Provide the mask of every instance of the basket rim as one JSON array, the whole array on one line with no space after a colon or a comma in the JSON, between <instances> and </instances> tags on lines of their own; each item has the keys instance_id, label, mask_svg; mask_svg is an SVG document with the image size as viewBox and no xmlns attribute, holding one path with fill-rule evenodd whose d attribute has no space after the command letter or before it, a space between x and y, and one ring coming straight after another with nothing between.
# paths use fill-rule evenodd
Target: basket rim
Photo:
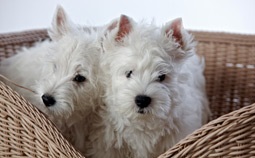
<instances>
[{"instance_id":1,"label":"basket rim","mask_svg":"<svg viewBox=\"0 0 255 158\"><path fill-rule=\"evenodd\" d=\"M27 30L15 32L7 33L1 33L0 36L0 47L3 46L11 44L11 45L16 44L30 42L38 41L38 38L42 39L49 38L48 34L47 29L30 29L32 30Z\"/></svg>"},{"instance_id":2,"label":"basket rim","mask_svg":"<svg viewBox=\"0 0 255 158\"><path fill-rule=\"evenodd\" d=\"M230 32L221 31L213 31L187 30L195 36L195 39L199 39L199 41L215 42L226 43L235 43L247 45L254 45L255 41L255 34L234 33ZM48 33L46 28L43 28L39 29L31 29L20 31L4 33L0 33L0 46L4 44L5 45L9 43L13 43L13 40L18 42L19 43L26 41L34 41L32 40L39 36L38 35L43 37L44 38L49 38ZM24 36L26 36L29 38L24 38Z\"/></svg>"}]
</instances>

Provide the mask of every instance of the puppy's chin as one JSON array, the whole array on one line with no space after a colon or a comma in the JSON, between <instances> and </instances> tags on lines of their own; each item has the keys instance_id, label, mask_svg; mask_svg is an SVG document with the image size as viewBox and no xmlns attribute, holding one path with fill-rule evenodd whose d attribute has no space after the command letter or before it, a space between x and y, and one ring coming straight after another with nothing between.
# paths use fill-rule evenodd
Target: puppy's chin
<instances>
[{"instance_id":1,"label":"puppy's chin","mask_svg":"<svg viewBox=\"0 0 255 158\"><path fill-rule=\"evenodd\" d=\"M137 111L138 114L141 115L150 115L151 113L149 108L139 108Z\"/></svg>"},{"instance_id":2,"label":"puppy's chin","mask_svg":"<svg viewBox=\"0 0 255 158\"><path fill-rule=\"evenodd\" d=\"M152 114L152 110L151 112L152 109L149 107L145 107L147 108L138 108L136 112L137 112L138 115L148 115Z\"/></svg>"},{"instance_id":3,"label":"puppy's chin","mask_svg":"<svg viewBox=\"0 0 255 158\"><path fill-rule=\"evenodd\" d=\"M169 113L165 113L164 111L154 111L156 110L150 107L146 107L148 108L140 108L136 109L135 113L135 117L140 120L141 120L145 121L144 120L148 121L158 119L162 120L163 119L167 119L169 117Z\"/></svg>"},{"instance_id":4,"label":"puppy's chin","mask_svg":"<svg viewBox=\"0 0 255 158\"><path fill-rule=\"evenodd\" d=\"M144 108L139 108L136 112L136 118L137 116L138 120L141 120L146 121L144 120L148 121L150 119L154 118L154 117L150 111L148 110L150 109Z\"/></svg>"},{"instance_id":5,"label":"puppy's chin","mask_svg":"<svg viewBox=\"0 0 255 158\"><path fill-rule=\"evenodd\" d=\"M32 103L39 111L47 116L50 115L50 111L49 110L44 104L45 103L39 102L35 104L33 103Z\"/></svg>"},{"instance_id":6,"label":"puppy's chin","mask_svg":"<svg viewBox=\"0 0 255 158\"><path fill-rule=\"evenodd\" d=\"M137 113L142 114L140 115L145 114L145 112L143 108L139 108L141 109L138 109Z\"/></svg>"}]
</instances>

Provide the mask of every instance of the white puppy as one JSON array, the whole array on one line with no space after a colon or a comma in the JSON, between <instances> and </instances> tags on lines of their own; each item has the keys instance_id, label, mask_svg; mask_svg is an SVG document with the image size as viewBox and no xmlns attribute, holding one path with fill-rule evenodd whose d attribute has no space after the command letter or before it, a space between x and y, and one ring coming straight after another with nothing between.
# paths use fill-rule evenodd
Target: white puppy
<instances>
[{"instance_id":1,"label":"white puppy","mask_svg":"<svg viewBox=\"0 0 255 158\"><path fill-rule=\"evenodd\" d=\"M48 31L52 41L46 41L37 43L34 47L22 50L16 55L1 62L0 69L0 73L12 81L18 84L34 91L35 93L26 90L13 85L6 81L5 82L36 106L52 120L63 133L67 137L79 148L83 147L82 143L83 143L85 135L84 127L80 127L80 125L85 126L83 121L85 121L87 116L97 103L98 94L97 83L97 67L100 50L100 44L98 40L98 33L95 29L91 28L82 29L71 22L62 8L58 7L52 23L52 28ZM82 128L82 132L78 130Z\"/></svg>"},{"instance_id":2,"label":"white puppy","mask_svg":"<svg viewBox=\"0 0 255 158\"><path fill-rule=\"evenodd\" d=\"M116 20L109 25L106 35L102 42L104 52L101 59L100 65L101 69L100 76L101 86L105 89L104 96L104 100L105 106L102 106L98 116L91 130L87 146L87 156L97 158L120 158L124 157L141 158L152 158L157 157L183 138L206 123L210 112L205 91L205 80L203 75L204 63L195 53L195 43L192 36L183 28L181 19L176 19L159 28L152 24L136 23L127 16L122 15L119 20Z\"/></svg>"}]
</instances>

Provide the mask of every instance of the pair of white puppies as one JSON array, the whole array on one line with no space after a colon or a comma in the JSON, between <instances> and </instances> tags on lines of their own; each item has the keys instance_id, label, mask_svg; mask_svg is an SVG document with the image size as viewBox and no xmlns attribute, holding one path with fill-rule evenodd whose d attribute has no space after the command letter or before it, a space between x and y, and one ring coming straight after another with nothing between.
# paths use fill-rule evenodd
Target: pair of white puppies
<instances>
[{"instance_id":1,"label":"pair of white puppies","mask_svg":"<svg viewBox=\"0 0 255 158\"><path fill-rule=\"evenodd\" d=\"M145 158L156 157L165 151L187 135L203 125L207 121L209 114L209 109L205 91L205 80L203 75L204 63L195 53L195 43L191 35L183 28L181 19L175 19L161 28L157 27L153 24L137 23L130 18L124 15L102 28L83 28L73 24L67 16L63 9L59 7L54 18L52 29L48 32L53 41L42 42L30 49L24 51L0 63L0 73L21 85L34 90L36 94L14 87L20 93L50 117L62 131L69 140L88 157L120 158L124 157Z\"/></svg>"}]
</instances>

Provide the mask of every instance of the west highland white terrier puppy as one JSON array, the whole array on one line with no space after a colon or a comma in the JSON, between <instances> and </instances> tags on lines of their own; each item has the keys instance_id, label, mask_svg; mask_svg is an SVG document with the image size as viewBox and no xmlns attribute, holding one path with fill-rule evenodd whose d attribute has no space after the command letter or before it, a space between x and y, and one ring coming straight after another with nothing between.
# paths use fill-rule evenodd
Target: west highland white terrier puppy
<instances>
[{"instance_id":1,"label":"west highland white terrier puppy","mask_svg":"<svg viewBox=\"0 0 255 158\"><path fill-rule=\"evenodd\" d=\"M87 147L87 156L95 158L120 158L124 157L141 158L153 158L158 156L174 145L178 141L202 126L208 119L210 112L205 90L205 80L203 74L204 66L204 62L195 52L195 43L192 36L183 28L181 19L176 19L159 28L151 24L137 23L127 16L122 15L119 20L116 20L109 25L106 35L102 42L104 52L102 56L100 64L101 70L100 74L102 83L101 83L105 90L104 100L105 106L101 108L98 118L91 129Z\"/></svg>"},{"instance_id":2,"label":"west highland white terrier puppy","mask_svg":"<svg viewBox=\"0 0 255 158\"><path fill-rule=\"evenodd\" d=\"M52 28L48 31L52 41L39 42L33 47L28 49L24 49L16 55L1 62L0 69L0 73L17 84L33 90L35 93L26 90L13 85L6 81L5 82L36 106L52 120L63 133L67 137L77 137L75 138L70 138L73 142L78 143L76 146L84 146L81 144L84 139L85 134L84 127L85 116L93 109L98 99L97 94L97 66L101 47L98 38L98 32L93 28L82 29L70 21L63 8L58 7L52 23ZM82 131L77 132L78 129L82 129ZM69 130L71 127L76 129ZM72 134L70 136L70 130Z\"/></svg>"}]
</instances>

